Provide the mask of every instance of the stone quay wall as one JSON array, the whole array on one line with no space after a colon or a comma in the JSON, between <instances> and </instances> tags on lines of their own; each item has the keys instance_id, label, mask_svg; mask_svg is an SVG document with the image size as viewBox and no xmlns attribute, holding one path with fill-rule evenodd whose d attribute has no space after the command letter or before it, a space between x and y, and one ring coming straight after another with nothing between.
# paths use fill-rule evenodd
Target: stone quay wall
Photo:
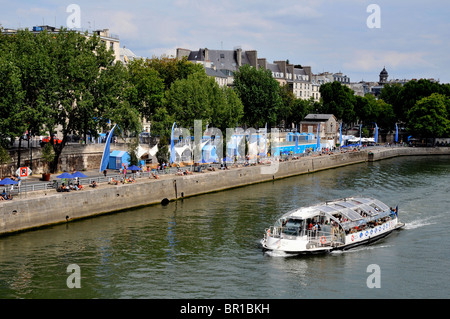
<instances>
[{"instance_id":1,"label":"stone quay wall","mask_svg":"<svg viewBox=\"0 0 450 319\"><path fill-rule=\"evenodd\" d=\"M398 156L429 155L450 155L450 148L413 148L399 147L397 148L375 148L358 151L323 155L309 156L283 162L223 170L209 171L182 176L172 175L163 175L160 179L138 178L136 183L115 185L101 184L96 188L85 187L84 190L65 193L59 193L53 190L34 192L25 198L0 202L0 235L8 234L100 215L179 199L191 196L259 183L322 170Z\"/></svg>"}]
</instances>

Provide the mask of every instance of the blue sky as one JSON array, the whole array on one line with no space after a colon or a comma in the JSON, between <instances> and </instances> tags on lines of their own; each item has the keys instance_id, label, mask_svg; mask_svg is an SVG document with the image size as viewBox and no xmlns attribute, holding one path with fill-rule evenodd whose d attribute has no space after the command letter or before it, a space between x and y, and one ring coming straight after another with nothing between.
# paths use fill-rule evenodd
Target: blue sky
<instances>
[{"instance_id":1,"label":"blue sky","mask_svg":"<svg viewBox=\"0 0 450 319\"><path fill-rule=\"evenodd\" d=\"M24 1L0 0L0 25L9 28L23 28L41 24L65 26L68 15L66 8L73 3L80 7L81 27L85 29L98 29L109 28L111 33L119 35L121 43L140 56L148 57L174 54L177 47L195 50L202 48L230 50L239 45L244 50L258 50L258 57L265 58L270 62L289 59L291 63L311 66L314 73L340 71L349 76L352 82L364 81L377 81L379 73L385 66L389 73L389 79L434 78L444 83L450 83L450 1L444 0L389 0L269 0L226 0L120 0L98 1L74 0L66 1L56 0ZM366 12L369 4L377 4L380 9L380 28L369 28L366 21L373 12Z\"/></svg>"}]
</instances>

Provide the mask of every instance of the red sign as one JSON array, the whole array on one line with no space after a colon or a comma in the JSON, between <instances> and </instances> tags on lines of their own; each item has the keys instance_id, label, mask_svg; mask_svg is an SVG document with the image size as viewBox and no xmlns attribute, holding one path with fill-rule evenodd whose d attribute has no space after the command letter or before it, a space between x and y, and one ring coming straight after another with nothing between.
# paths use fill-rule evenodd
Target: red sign
<instances>
[{"instance_id":1,"label":"red sign","mask_svg":"<svg viewBox=\"0 0 450 319\"><path fill-rule=\"evenodd\" d=\"M21 178L25 178L29 176L31 174L31 170L27 167L20 167L16 172L16 174L20 176Z\"/></svg>"}]
</instances>

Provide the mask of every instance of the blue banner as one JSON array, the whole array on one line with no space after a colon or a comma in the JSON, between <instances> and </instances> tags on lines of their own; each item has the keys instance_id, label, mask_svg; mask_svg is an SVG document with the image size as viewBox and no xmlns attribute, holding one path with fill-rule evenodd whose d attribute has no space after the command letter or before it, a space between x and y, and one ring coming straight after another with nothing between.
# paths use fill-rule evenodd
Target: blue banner
<instances>
[{"instance_id":1,"label":"blue banner","mask_svg":"<svg viewBox=\"0 0 450 319\"><path fill-rule=\"evenodd\" d=\"M362 145L361 138L362 124L360 124L360 140L359 145L361 146Z\"/></svg>"},{"instance_id":2,"label":"blue banner","mask_svg":"<svg viewBox=\"0 0 450 319\"><path fill-rule=\"evenodd\" d=\"M376 131L375 132L375 136L374 141L375 139L375 144L377 144L378 136L378 127L376 123L375 122L375 127Z\"/></svg>"},{"instance_id":3,"label":"blue banner","mask_svg":"<svg viewBox=\"0 0 450 319\"><path fill-rule=\"evenodd\" d=\"M396 144L398 141L398 127L396 122L395 127L396 127L395 140Z\"/></svg>"},{"instance_id":4,"label":"blue banner","mask_svg":"<svg viewBox=\"0 0 450 319\"><path fill-rule=\"evenodd\" d=\"M318 123L317 130L317 143L316 148L318 152L320 149L320 139L319 135L320 129L320 123Z\"/></svg>"},{"instance_id":5,"label":"blue banner","mask_svg":"<svg viewBox=\"0 0 450 319\"><path fill-rule=\"evenodd\" d=\"M102 159L100 168L99 172L102 172L107 169L108 163L109 163L110 149L110 142L113 135L114 129L115 129L117 125L114 125L114 126L107 137L105 146Z\"/></svg>"},{"instance_id":6,"label":"blue banner","mask_svg":"<svg viewBox=\"0 0 450 319\"><path fill-rule=\"evenodd\" d=\"M265 128L265 151L264 151L266 158L267 156L267 123L266 121Z\"/></svg>"},{"instance_id":7,"label":"blue banner","mask_svg":"<svg viewBox=\"0 0 450 319\"><path fill-rule=\"evenodd\" d=\"M176 156L174 148L174 135L173 137L174 130L176 127L176 123L174 122L172 127L171 138L170 160L170 163L174 163L176 159Z\"/></svg>"}]
</instances>

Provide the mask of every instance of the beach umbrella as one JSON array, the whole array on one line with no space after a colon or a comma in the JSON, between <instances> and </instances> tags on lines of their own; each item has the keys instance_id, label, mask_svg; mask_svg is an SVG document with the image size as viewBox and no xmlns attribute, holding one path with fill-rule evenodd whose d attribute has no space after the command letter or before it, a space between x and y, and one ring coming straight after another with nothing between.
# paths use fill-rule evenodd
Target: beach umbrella
<instances>
[{"instance_id":1,"label":"beach umbrella","mask_svg":"<svg viewBox=\"0 0 450 319\"><path fill-rule=\"evenodd\" d=\"M131 165L133 166L128 167L128 170L134 171L141 170L141 168L135 165Z\"/></svg>"},{"instance_id":2,"label":"beach umbrella","mask_svg":"<svg viewBox=\"0 0 450 319\"><path fill-rule=\"evenodd\" d=\"M77 178L84 178L88 177L84 174L78 171L74 172L72 175L72 177Z\"/></svg>"},{"instance_id":3,"label":"beach umbrella","mask_svg":"<svg viewBox=\"0 0 450 319\"><path fill-rule=\"evenodd\" d=\"M60 175L56 176L58 178L63 178L61 179L65 178L70 179L75 177L70 174L66 172L65 172Z\"/></svg>"},{"instance_id":4,"label":"beach umbrella","mask_svg":"<svg viewBox=\"0 0 450 319\"><path fill-rule=\"evenodd\" d=\"M0 185L13 185L18 184L18 182L13 180L9 178L6 178L0 181Z\"/></svg>"}]
</instances>

